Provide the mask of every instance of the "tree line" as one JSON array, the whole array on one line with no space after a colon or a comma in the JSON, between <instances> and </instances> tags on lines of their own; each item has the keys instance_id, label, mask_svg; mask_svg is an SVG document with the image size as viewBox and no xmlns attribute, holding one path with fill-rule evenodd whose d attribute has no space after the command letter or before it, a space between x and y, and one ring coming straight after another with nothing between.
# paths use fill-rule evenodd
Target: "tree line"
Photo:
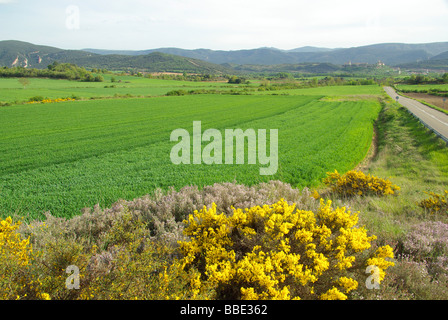
<instances>
[{"instance_id":1,"label":"tree line","mask_svg":"<svg viewBox=\"0 0 448 320\"><path fill-rule=\"evenodd\" d=\"M0 77L7 78L11 77L20 78L43 78L62 79L82 81L89 82L103 82L104 78L100 75L95 75L90 71L71 63L59 63L56 61L49 65L48 65L47 69L41 69L18 67L12 67L10 68L6 67L0 68Z\"/></svg>"},{"instance_id":2,"label":"tree line","mask_svg":"<svg viewBox=\"0 0 448 320\"><path fill-rule=\"evenodd\" d=\"M444 73L441 77L432 77L420 74L416 75L412 75L409 77L404 78L403 82L407 84L438 84L436 83L443 84L447 84L448 82L448 73Z\"/></svg>"}]
</instances>

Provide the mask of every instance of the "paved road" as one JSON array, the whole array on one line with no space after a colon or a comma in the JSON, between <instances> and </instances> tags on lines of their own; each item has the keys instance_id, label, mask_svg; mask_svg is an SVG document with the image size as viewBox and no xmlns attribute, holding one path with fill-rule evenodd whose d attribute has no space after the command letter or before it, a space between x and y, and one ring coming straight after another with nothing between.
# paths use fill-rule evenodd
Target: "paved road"
<instances>
[{"instance_id":1,"label":"paved road","mask_svg":"<svg viewBox=\"0 0 448 320\"><path fill-rule=\"evenodd\" d=\"M405 107L411 112L418 118L434 131L448 142L448 115L444 113L429 107L415 100L398 95L394 89L390 87L384 87L384 89L395 101L397 96L399 97L398 102Z\"/></svg>"}]
</instances>

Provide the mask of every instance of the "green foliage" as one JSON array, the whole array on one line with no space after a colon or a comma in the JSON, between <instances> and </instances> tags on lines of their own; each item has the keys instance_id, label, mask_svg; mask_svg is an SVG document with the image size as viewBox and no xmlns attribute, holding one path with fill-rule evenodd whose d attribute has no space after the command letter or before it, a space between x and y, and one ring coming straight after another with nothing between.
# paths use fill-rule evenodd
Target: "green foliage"
<instances>
[{"instance_id":1,"label":"green foliage","mask_svg":"<svg viewBox=\"0 0 448 320\"><path fill-rule=\"evenodd\" d=\"M441 82L447 84L448 84L448 73L444 73L441 79Z\"/></svg>"},{"instance_id":2,"label":"green foliage","mask_svg":"<svg viewBox=\"0 0 448 320\"><path fill-rule=\"evenodd\" d=\"M137 77L139 73L143 76L139 71L151 72L173 72L182 74L183 72L201 74L220 74L232 72L231 70L222 66L200 60L194 59L168 54L158 52L154 52L146 55L131 56L123 55L95 55L85 59L73 60L80 65L100 69L106 68L110 70L121 71L133 71Z\"/></svg>"},{"instance_id":3,"label":"green foliage","mask_svg":"<svg viewBox=\"0 0 448 320\"><path fill-rule=\"evenodd\" d=\"M233 84L248 84L248 81L246 79L236 76L231 76L228 81L228 83Z\"/></svg>"},{"instance_id":4,"label":"green foliage","mask_svg":"<svg viewBox=\"0 0 448 320\"><path fill-rule=\"evenodd\" d=\"M409 78L404 81L409 84L421 84L425 83L429 81L429 78L424 76L424 75L419 74L417 75L413 75Z\"/></svg>"},{"instance_id":5,"label":"green foliage","mask_svg":"<svg viewBox=\"0 0 448 320\"><path fill-rule=\"evenodd\" d=\"M34 96L30 98L29 97L29 102L39 102L44 100L45 98L42 96Z\"/></svg>"},{"instance_id":6,"label":"green foliage","mask_svg":"<svg viewBox=\"0 0 448 320\"><path fill-rule=\"evenodd\" d=\"M185 90L172 90L174 91L170 91L165 94L168 96L179 96L186 95L189 93Z\"/></svg>"},{"instance_id":7,"label":"green foliage","mask_svg":"<svg viewBox=\"0 0 448 320\"><path fill-rule=\"evenodd\" d=\"M83 68L79 67L74 64L68 63L59 63L56 61L48 66L46 70L18 67L9 68L5 67L0 69L0 78L16 77L23 78L42 78L65 79L72 80L89 81L93 81L100 82L104 81L103 77L99 75L95 77L92 73Z\"/></svg>"}]
</instances>

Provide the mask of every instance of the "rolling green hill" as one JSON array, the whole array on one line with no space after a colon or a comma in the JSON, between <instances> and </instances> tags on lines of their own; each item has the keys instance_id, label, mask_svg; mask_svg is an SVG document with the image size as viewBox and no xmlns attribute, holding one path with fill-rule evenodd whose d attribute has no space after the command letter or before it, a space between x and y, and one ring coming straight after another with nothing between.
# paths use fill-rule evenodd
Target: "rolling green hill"
<instances>
[{"instance_id":1,"label":"rolling green hill","mask_svg":"<svg viewBox=\"0 0 448 320\"><path fill-rule=\"evenodd\" d=\"M97 55L90 57L83 57L72 60L76 65L94 68L103 68L115 70L138 69L136 70L151 72L172 72L205 73L232 73L232 71L222 66L203 61L164 53L155 52L145 55L134 56L118 55Z\"/></svg>"},{"instance_id":2,"label":"rolling green hill","mask_svg":"<svg viewBox=\"0 0 448 320\"><path fill-rule=\"evenodd\" d=\"M70 62L75 59L97 56L95 54L83 51L75 50L65 50L53 47L37 45L25 42L10 40L6 41L0 41L0 66L5 66L10 67L19 66L31 68L43 69L55 61L64 62Z\"/></svg>"},{"instance_id":3,"label":"rolling green hill","mask_svg":"<svg viewBox=\"0 0 448 320\"><path fill-rule=\"evenodd\" d=\"M135 69L139 71L156 72L164 72L215 73L227 73L231 71L225 67L204 61L163 53L155 52L144 55L128 56L130 55L101 55L89 52L78 50L65 50L52 47L36 45L24 42L23 41L0 41L0 66L12 67L17 66L32 68L43 69L55 61L62 63L73 63L79 66L87 68L103 68L113 70L120 70Z\"/></svg>"},{"instance_id":4,"label":"rolling green hill","mask_svg":"<svg viewBox=\"0 0 448 320\"><path fill-rule=\"evenodd\" d=\"M444 52L438 55L431 58L431 60L448 60L448 51L447 51L445 52Z\"/></svg>"},{"instance_id":5,"label":"rolling green hill","mask_svg":"<svg viewBox=\"0 0 448 320\"><path fill-rule=\"evenodd\" d=\"M412 69L422 69L443 70L448 70L448 51L446 51L434 56L430 59L413 63L409 63L400 65L400 67Z\"/></svg>"},{"instance_id":6,"label":"rolling green hill","mask_svg":"<svg viewBox=\"0 0 448 320\"><path fill-rule=\"evenodd\" d=\"M164 48L136 51L120 51L106 50L86 49L84 50L99 54L106 54L117 53L129 55L144 55L153 52L160 52L198 59L218 64L255 65L253 64L263 65L294 64L305 63L319 63L344 64L350 61L353 63L364 63L375 64L380 60L391 66L399 64L415 62L419 60L426 60L432 57L448 50L448 42L437 42L439 43L416 44L390 43L376 44L358 47L334 49L309 47L305 47L288 50L282 50L275 48L263 48L244 50L237 50L229 51L202 49L188 50L177 48Z\"/></svg>"},{"instance_id":7,"label":"rolling green hill","mask_svg":"<svg viewBox=\"0 0 448 320\"><path fill-rule=\"evenodd\" d=\"M376 64L379 60L390 66L398 66L406 68L421 68L444 69L448 66L446 55L448 51L448 42L416 44L388 43L349 48L334 49L306 47L289 50L282 50L275 48L264 48L228 51L204 49L188 50L177 48L165 48L136 51L120 50L122 51L89 49L81 50L67 50L12 40L10 41L0 41L0 66L21 66L29 68L45 68L54 61L72 63L85 68L103 68L111 70L128 70L152 72L178 72L220 74L232 74L239 71L247 72L273 69L291 72L303 72L320 73L333 72L346 63ZM270 66L267 69L260 66Z\"/></svg>"}]
</instances>

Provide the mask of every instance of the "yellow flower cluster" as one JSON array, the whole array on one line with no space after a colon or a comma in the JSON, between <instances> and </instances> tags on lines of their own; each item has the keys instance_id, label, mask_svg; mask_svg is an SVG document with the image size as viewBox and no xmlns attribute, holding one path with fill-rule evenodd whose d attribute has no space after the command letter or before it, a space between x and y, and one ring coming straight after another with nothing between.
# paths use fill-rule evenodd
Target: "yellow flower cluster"
<instances>
[{"instance_id":1,"label":"yellow flower cluster","mask_svg":"<svg viewBox=\"0 0 448 320\"><path fill-rule=\"evenodd\" d=\"M53 103L69 101L75 101L75 99L71 98L63 98L51 99L47 98L40 101L32 101L28 102L28 104L45 103Z\"/></svg>"},{"instance_id":2,"label":"yellow flower cluster","mask_svg":"<svg viewBox=\"0 0 448 320\"><path fill-rule=\"evenodd\" d=\"M321 197L318 191L317 190L313 190L311 194L311 197L317 200L321 198Z\"/></svg>"},{"instance_id":3,"label":"yellow flower cluster","mask_svg":"<svg viewBox=\"0 0 448 320\"><path fill-rule=\"evenodd\" d=\"M50 295L39 290L42 285L42 283L38 276L33 276L30 272L33 266L32 264L34 257L32 247L29 238L23 240L18 230L21 224L20 220L14 224L11 216L3 220L0 220L0 299L39 299L50 300Z\"/></svg>"},{"instance_id":4,"label":"yellow flower cluster","mask_svg":"<svg viewBox=\"0 0 448 320\"><path fill-rule=\"evenodd\" d=\"M320 299L323 300L346 300L347 298L348 297L336 288L333 287L333 288L329 290L325 293L320 296Z\"/></svg>"},{"instance_id":5,"label":"yellow flower cluster","mask_svg":"<svg viewBox=\"0 0 448 320\"><path fill-rule=\"evenodd\" d=\"M365 195L375 195L379 196L388 195L392 195L401 189L399 187L388 180L379 178L371 175L365 175L363 172L354 170L350 171L343 175L340 175L335 169L335 173L327 173L327 177L324 179L324 183L332 188L332 191L340 195L346 196Z\"/></svg>"},{"instance_id":6,"label":"yellow flower cluster","mask_svg":"<svg viewBox=\"0 0 448 320\"><path fill-rule=\"evenodd\" d=\"M214 299L346 299L349 292L357 288L358 282L347 274L364 273L367 263L374 264L385 274L385 270L394 263L384 260L393 257L392 249L388 246L380 248L372 255L362 253L370 248L375 236L368 236L365 228L356 227L359 217L344 208L333 209L329 200L326 204L321 198L321 205L317 213L310 211L296 210L295 204L288 204L284 199L271 205L257 206L245 210L233 208L233 215L218 214L214 204L190 215L186 223L185 234L190 240L180 242L181 251L185 257L178 262L180 270L189 270L193 268L201 273L201 288L196 281L195 286L197 291L215 290Z\"/></svg>"},{"instance_id":7,"label":"yellow flower cluster","mask_svg":"<svg viewBox=\"0 0 448 320\"><path fill-rule=\"evenodd\" d=\"M418 203L417 202L418 206L424 209L429 210L430 213L433 214L440 212L448 212L448 191L446 190L445 189L444 194L437 194L433 192L424 192L430 196L429 198L425 199Z\"/></svg>"},{"instance_id":8,"label":"yellow flower cluster","mask_svg":"<svg viewBox=\"0 0 448 320\"><path fill-rule=\"evenodd\" d=\"M27 266L29 263L29 258L32 248L29 239L22 239L19 233L15 232L20 226L20 222L13 224L11 217L9 217L4 220L0 220L0 259L8 261L12 261L16 262L20 266Z\"/></svg>"},{"instance_id":9,"label":"yellow flower cluster","mask_svg":"<svg viewBox=\"0 0 448 320\"><path fill-rule=\"evenodd\" d=\"M367 261L367 265L370 265L378 267L379 273L379 283L384 280L386 274L385 271L389 266L393 266L394 262L388 261L384 258L392 257L393 255L393 250L390 246L386 246L384 247L380 247L376 252L374 256L374 257L368 259Z\"/></svg>"}]
</instances>

